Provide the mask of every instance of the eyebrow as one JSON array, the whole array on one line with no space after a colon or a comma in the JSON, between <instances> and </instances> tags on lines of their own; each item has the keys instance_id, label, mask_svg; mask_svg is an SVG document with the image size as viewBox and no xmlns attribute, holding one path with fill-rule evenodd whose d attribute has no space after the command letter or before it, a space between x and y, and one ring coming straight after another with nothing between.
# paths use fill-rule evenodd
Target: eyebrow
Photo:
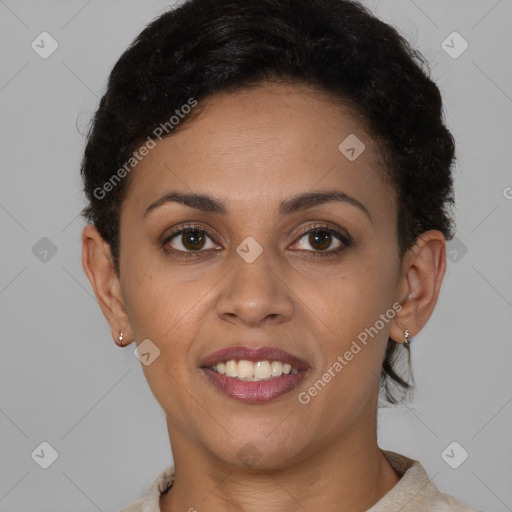
<instances>
[{"instance_id":1,"label":"eyebrow","mask_svg":"<svg viewBox=\"0 0 512 512\"><path fill-rule=\"evenodd\" d=\"M329 202L337 201L349 204L362 210L372 223L374 223L374 219L368 210L361 202L341 191L337 190L322 191L308 192L297 195L282 201L279 207L279 216L282 217L305 210ZM149 205L142 216L145 218L154 210L163 205L172 202L179 203L203 212L225 215L229 214L229 208L223 201L204 194L192 193L183 193L175 191L171 191Z\"/></svg>"}]
</instances>

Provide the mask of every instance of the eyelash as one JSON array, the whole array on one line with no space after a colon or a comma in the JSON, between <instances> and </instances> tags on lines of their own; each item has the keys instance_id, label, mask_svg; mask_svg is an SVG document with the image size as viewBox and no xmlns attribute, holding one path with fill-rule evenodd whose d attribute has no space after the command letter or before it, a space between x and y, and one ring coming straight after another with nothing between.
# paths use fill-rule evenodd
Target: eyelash
<instances>
[{"instance_id":1,"label":"eyelash","mask_svg":"<svg viewBox=\"0 0 512 512\"><path fill-rule=\"evenodd\" d=\"M317 224L305 228L298 233L297 238L299 241L304 235L317 232L326 232L336 237L341 243L339 248L329 251L304 251L310 253L311 253L314 258L318 257L322 258L327 257L332 257L337 255L351 245L351 240L349 236L323 224ZM184 225L174 231L163 241L162 246L167 253L174 253L180 257L187 258L198 256L201 252L205 252L204 250L192 251L183 251L174 249L171 251L164 247L174 238L179 235L191 232L199 232L206 235L211 239L212 239L208 231L198 225L188 224L189 225Z\"/></svg>"}]
</instances>

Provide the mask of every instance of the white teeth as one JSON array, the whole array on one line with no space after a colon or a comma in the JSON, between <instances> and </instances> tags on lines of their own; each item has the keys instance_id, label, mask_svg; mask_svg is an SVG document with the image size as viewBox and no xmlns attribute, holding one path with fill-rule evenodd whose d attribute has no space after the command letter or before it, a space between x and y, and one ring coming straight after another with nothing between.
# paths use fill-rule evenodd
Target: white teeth
<instances>
[{"instance_id":1,"label":"white teeth","mask_svg":"<svg viewBox=\"0 0 512 512\"><path fill-rule=\"evenodd\" d=\"M229 377L233 377L242 380L248 380L252 381L265 380L281 376L283 374L294 374L298 373L298 369L293 367L289 364L273 360L271 364L268 360L259 361L255 363L247 360L227 360L229 361L219 363L211 369Z\"/></svg>"},{"instance_id":2,"label":"white teeth","mask_svg":"<svg viewBox=\"0 0 512 512\"><path fill-rule=\"evenodd\" d=\"M226 362L226 376L231 377L237 377L238 373L237 372L237 364L235 360L231 360Z\"/></svg>"},{"instance_id":3,"label":"white teeth","mask_svg":"<svg viewBox=\"0 0 512 512\"><path fill-rule=\"evenodd\" d=\"M244 360L242 360L238 362L237 372L237 376L243 379L245 378L246 379L255 376L253 373L254 369L254 366L252 362Z\"/></svg>"},{"instance_id":4,"label":"white teeth","mask_svg":"<svg viewBox=\"0 0 512 512\"><path fill-rule=\"evenodd\" d=\"M281 376L283 372L283 364L277 361L273 361L271 365L271 371L273 376Z\"/></svg>"}]
</instances>

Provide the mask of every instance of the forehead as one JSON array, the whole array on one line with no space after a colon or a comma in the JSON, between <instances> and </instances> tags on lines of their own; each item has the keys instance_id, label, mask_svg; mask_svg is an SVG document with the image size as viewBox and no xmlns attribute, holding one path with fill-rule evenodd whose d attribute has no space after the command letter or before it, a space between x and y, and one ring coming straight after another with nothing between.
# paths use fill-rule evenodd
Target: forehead
<instances>
[{"instance_id":1,"label":"forehead","mask_svg":"<svg viewBox=\"0 0 512 512\"><path fill-rule=\"evenodd\" d=\"M168 137L161 140L138 164L130 177L131 181L125 202L139 210L169 189L207 193L242 207L270 201L317 188L341 188L346 192L374 201L379 192L389 194L389 187L383 179L379 149L353 111L332 97L308 86L283 84L266 84L243 91L217 93L198 104L199 113L188 123Z\"/></svg>"}]
</instances>

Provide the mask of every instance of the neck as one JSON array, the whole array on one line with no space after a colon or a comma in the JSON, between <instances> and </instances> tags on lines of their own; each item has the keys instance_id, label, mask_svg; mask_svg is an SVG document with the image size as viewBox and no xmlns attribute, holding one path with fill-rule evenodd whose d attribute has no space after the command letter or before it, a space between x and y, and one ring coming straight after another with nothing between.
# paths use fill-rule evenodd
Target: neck
<instances>
[{"instance_id":1,"label":"neck","mask_svg":"<svg viewBox=\"0 0 512 512\"><path fill-rule=\"evenodd\" d=\"M400 478L377 445L375 428L370 432L354 428L355 435L345 435L334 442L326 443L325 448L300 459L294 457L294 464L269 466L256 469L231 464L202 450L184 436L172 436L174 463L176 471L173 487L161 498L160 508L162 512L174 512L178 510L208 510L212 512L263 512L281 510L350 510L354 512L365 512L394 487Z\"/></svg>"}]
</instances>

